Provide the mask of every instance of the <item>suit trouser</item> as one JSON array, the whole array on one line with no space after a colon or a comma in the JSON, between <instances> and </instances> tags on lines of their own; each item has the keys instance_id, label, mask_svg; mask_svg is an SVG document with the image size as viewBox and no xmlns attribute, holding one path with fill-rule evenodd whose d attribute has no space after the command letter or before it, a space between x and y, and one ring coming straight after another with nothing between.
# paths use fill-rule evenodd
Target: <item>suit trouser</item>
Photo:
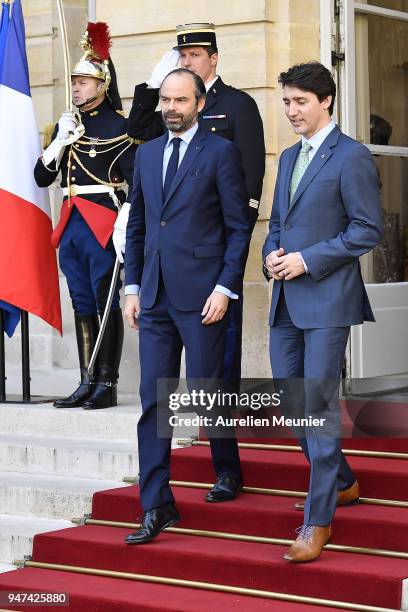
<instances>
[{"instance_id":1,"label":"suit trouser","mask_svg":"<svg viewBox=\"0 0 408 612\"><path fill-rule=\"evenodd\" d=\"M336 508L337 491L347 488L356 480L341 450L341 440L333 433L340 430L340 409L338 399L338 385L350 327L299 329L293 324L286 306L283 289L282 289L275 317L274 325L270 329L270 351L271 365L274 379L286 380L287 387L297 395L296 401L304 402L303 409L305 417L329 417L333 426L330 430L316 432L316 430L306 428L305 436L299 440L305 455L311 465L309 490L305 505L304 524L324 526L330 524ZM316 393L316 385L321 388L330 387L330 393ZM293 379L292 384L286 379ZM328 404L323 405L326 399Z\"/></svg>"},{"instance_id":2,"label":"suit trouser","mask_svg":"<svg viewBox=\"0 0 408 612\"><path fill-rule=\"evenodd\" d=\"M182 348L185 347L186 370L187 379L222 379L225 340L226 320L209 325L202 325L201 311L184 312L176 309L171 305L161 280L155 305L149 309L142 309L139 318L139 345L141 376L140 393L143 411L138 426L140 485L141 502L144 510L160 507L175 500L170 485L171 427L168 437L160 437L157 430L158 424L158 412L157 379L179 379ZM233 430L227 430L228 438L210 438L213 467L217 475L224 473L242 479L237 441Z\"/></svg>"},{"instance_id":3,"label":"suit trouser","mask_svg":"<svg viewBox=\"0 0 408 612\"><path fill-rule=\"evenodd\" d=\"M231 382L232 386L230 387L231 391L238 392L241 375L242 343L243 307L243 297L242 295L236 300L230 300L229 306L226 316L227 324L225 348L223 366L223 378L226 383Z\"/></svg>"}]
</instances>

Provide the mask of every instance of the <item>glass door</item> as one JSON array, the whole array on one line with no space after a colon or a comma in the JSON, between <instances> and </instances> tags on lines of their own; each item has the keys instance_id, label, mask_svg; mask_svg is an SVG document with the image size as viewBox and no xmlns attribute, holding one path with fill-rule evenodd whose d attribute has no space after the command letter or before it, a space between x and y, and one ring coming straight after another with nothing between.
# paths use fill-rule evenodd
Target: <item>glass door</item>
<instances>
[{"instance_id":1,"label":"glass door","mask_svg":"<svg viewBox=\"0 0 408 612\"><path fill-rule=\"evenodd\" d=\"M337 0L336 5L338 16L339 43L344 53L343 60L336 66L339 88L338 120L344 132L366 145L373 153L381 185L382 206L384 221L384 238L374 251L361 259L363 276L377 322L352 328L347 361L347 379L374 377L379 387L400 387L408 383L404 378L408 373L408 116L406 103L408 91L408 0L376 0L364 2L349 0Z\"/></svg>"}]
</instances>

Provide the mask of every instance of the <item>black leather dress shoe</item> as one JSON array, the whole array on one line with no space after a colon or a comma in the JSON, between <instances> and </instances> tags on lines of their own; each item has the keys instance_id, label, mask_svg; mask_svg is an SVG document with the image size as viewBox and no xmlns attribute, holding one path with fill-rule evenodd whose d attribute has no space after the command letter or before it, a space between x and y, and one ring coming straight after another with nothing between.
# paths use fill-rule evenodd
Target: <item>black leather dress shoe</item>
<instances>
[{"instance_id":1,"label":"black leather dress shoe","mask_svg":"<svg viewBox=\"0 0 408 612\"><path fill-rule=\"evenodd\" d=\"M177 509L173 503L170 503L162 507L146 511L143 516L141 525L139 530L128 536L125 540L126 544L141 544L146 543L157 537L161 531L176 524L181 519Z\"/></svg>"},{"instance_id":2,"label":"black leather dress shoe","mask_svg":"<svg viewBox=\"0 0 408 612\"><path fill-rule=\"evenodd\" d=\"M243 480L224 474L219 475L213 488L209 491L205 497L205 501L214 503L234 500L242 489L243 487Z\"/></svg>"}]
</instances>

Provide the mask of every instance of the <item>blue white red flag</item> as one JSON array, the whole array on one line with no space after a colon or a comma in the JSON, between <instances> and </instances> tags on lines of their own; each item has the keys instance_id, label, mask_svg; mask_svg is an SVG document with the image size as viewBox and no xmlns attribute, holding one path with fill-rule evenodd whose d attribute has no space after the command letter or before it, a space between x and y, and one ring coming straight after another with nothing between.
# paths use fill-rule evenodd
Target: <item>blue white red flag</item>
<instances>
[{"instance_id":1,"label":"blue white red flag","mask_svg":"<svg viewBox=\"0 0 408 612\"><path fill-rule=\"evenodd\" d=\"M39 137L30 89L25 40L25 31L21 0L15 0L10 4L3 3L0 30L0 253L0 301L6 302L8 312L11 307L25 310L40 317L56 329L62 332L60 299L56 256L50 242L52 227L50 204L47 190L38 188L33 178L33 169L41 152Z\"/></svg>"}]
</instances>

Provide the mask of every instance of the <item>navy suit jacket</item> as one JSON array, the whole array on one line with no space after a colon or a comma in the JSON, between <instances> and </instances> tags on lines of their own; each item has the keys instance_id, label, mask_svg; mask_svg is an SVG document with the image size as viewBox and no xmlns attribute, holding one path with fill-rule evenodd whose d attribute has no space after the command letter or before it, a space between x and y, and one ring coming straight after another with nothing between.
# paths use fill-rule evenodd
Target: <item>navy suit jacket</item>
<instances>
[{"instance_id":1,"label":"navy suit jacket","mask_svg":"<svg viewBox=\"0 0 408 612\"><path fill-rule=\"evenodd\" d=\"M240 154L235 145L225 139L206 132L199 127L186 151L165 202L163 197L162 176L163 151L168 138L166 134L139 147L135 161L134 178L129 217L126 234L125 273L125 285L137 284L141 286L141 307L150 309L155 303L161 269L164 284L169 300L175 308L184 311L201 310L217 283L237 294L242 291L244 270L249 247L250 233L248 198Z\"/></svg>"},{"instance_id":2,"label":"navy suit jacket","mask_svg":"<svg viewBox=\"0 0 408 612\"><path fill-rule=\"evenodd\" d=\"M279 296L284 284L286 304L293 323L301 329L350 326L374 319L362 278L358 258L369 251L380 241L382 234L382 221L377 170L369 150L363 145L348 137L335 127L319 148L306 170L294 195L293 204L289 210L289 196L291 176L301 145L297 143L283 152L280 159L268 235L263 248L263 259L272 251L283 247L286 253L300 251L310 272L289 281L274 281L269 323L273 325Z\"/></svg>"}]
</instances>

